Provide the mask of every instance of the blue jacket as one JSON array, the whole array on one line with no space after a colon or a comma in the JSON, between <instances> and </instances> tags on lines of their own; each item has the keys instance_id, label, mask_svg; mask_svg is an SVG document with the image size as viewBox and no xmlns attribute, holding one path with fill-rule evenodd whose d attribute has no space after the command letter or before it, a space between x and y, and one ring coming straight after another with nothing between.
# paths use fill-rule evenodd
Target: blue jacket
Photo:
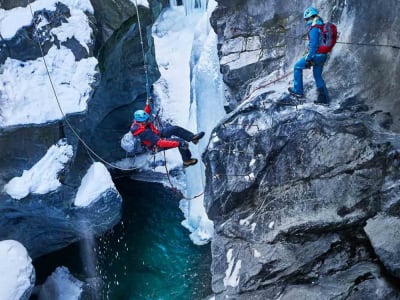
<instances>
[{"instance_id":1,"label":"blue jacket","mask_svg":"<svg viewBox=\"0 0 400 300\"><path fill-rule=\"evenodd\" d=\"M322 19L323 18L317 17L310 26L310 28L308 34L309 41L308 48L308 53L306 57L306 61L310 61L314 59L314 57L317 53L319 47L321 43L321 30L317 27L313 27L316 25L323 25L324 23Z\"/></svg>"}]
</instances>

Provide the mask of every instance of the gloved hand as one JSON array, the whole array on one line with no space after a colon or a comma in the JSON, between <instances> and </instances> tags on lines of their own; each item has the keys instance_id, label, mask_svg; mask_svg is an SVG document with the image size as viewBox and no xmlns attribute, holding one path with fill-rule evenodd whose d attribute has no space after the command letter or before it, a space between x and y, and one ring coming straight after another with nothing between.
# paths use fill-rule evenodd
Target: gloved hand
<instances>
[{"instance_id":1,"label":"gloved hand","mask_svg":"<svg viewBox=\"0 0 400 300\"><path fill-rule=\"evenodd\" d=\"M179 148L186 150L189 148L189 144L185 141L180 141L179 144Z\"/></svg>"},{"instance_id":2,"label":"gloved hand","mask_svg":"<svg viewBox=\"0 0 400 300\"><path fill-rule=\"evenodd\" d=\"M312 60L306 60L305 67L305 68L310 69L313 65L314 67L314 61Z\"/></svg>"},{"instance_id":3,"label":"gloved hand","mask_svg":"<svg viewBox=\"0 0 400 300\"><path fill-rule=\"evenodd\" d=\"M152 97L150 97L152 96L148 97L146 101L146 105L151 105L153 101Z\"/></svg>"}]
</instances>

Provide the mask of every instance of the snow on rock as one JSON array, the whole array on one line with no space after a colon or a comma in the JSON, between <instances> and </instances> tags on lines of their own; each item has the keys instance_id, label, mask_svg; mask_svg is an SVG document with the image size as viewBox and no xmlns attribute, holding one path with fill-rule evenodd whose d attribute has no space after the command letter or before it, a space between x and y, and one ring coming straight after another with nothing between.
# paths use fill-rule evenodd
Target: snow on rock
<instances>
[{"instance_id":1,"label":"snow on rock","mask_svg":"<svg viewBox=\"0 0 400 300\"><path fill-rule=\"evenodd\" d=\"M241 260L238 260L235 264L235 259L233 256L233 249L229 249L226 256L227 258L228 267L225 273L225 277L223 281L225 286L229 286L234 287L238 286L239 282L239 273L241 266Z\"/></svg>"},{"instance_id":2,"label":"snow on rock","mask_svg":"<svg viewBox=\"0 0 400 300\"><path fill-rule=\"evenodd\" d=\"M0 34L5 39L11 39L21 27L30 25L32 21L32 16L29 5L25 7L19 7L9 10L0 9ZM94 12L93 8L89 0L82 0L78 1L74 0L38 0L30 4L33 12L45 9L51 11L56 11L56 3L60 2L68 6L70 10L72 20L79 21L79 23L75 23L76 26L82 25L81 18L83 15L87 19L83 12L86 11L90 13ZM88 27L87 23L85 27L81 26L74 29L82 32L83 29ZM81 35L77 34L75 36L78 40Z\"/></svg>"},{"instance_id":3,"label":"snow on rock","mask_svg":"<svg viewBox=\"0 0 400 300\"><path fill-rule=\"evenodd\" d=\"M19 124L39 124L59 119L63 116L62 115L48 78L45 66L42 57L36 60L24 62L17 60L8 58L2 67L2 73L0 73L0 99L2 116L0 119L0 127L9 126ZM64 114L83 111L87 108L87 100L89 99L92 89L91 85L94 81L94 77L96 73L97 60L92 57L76 61L72 52L64 46L57 47L53 46L45 57L58 98L62 110Z\"/></svg>"},{"instance_id":4,"label":"snow on rock","mask_svg":"<svg viewBox=\"0 0 400 300\"><path fill-rule=\"evenodd\" d=\"M11 300L28 299L34 284L35 278L35 272L32 263L32 261L23 245L16 241L12 240L4 240L0 242L0 299Z\"/></svg>"},{"instance_id":5,"label":"snow on rock","mask_svg":"<svg viewBox=\"0 0 400 300\"><path fill-rule=\"evenodd\" d=\"M45 300L49 299L56 300L80 300L82 292L84 283L73 277L69 271L67 267L58 267L46 280L44 284L41 286L38 297L39 300Z\"/></svg>"},{"instance_id":6,"label":"snow on rock","mask_svg":"<svg viewBox=\"0 0 400 300\"><path fill-rule=\"evenodd\" d=\"M44 157L41 158L31 169L23 171L22 176L11 179L4 187L5 192L15 199L21 199L27 196L31 193L38 194L45 194L56 190L61 184L58 177L60 173L65 167L66 164L70 161L73 156L73 148L64 139L59 141L54 145L49 148Z\"/></svg>"},{"instance_id":7,"label":"snow on rock","mask_svg":"<svg viewBox=\"0 0 400 300\"><path fill-rule=\"evenodd\" d=\"M0 127L22 124L40 124L59 119L62 115L49 80L43 58L24 62L8 58L2 66L0 73L0 102L1 106ZM84 111L87 107L87 103L92 89L91 85L97 72L96 68L98 63L96 58L91 57L75 61L75 57L71 50L63 46L53 46L44 57L62 109L65 114ZM73 37L89 52L89 44L93 44L92 33L88 18L84 12L94 13L89 0L76 1L72 0L39 0L30 4L34 12L44 9L52 11L56 10L56 3L61 2L68 6L71 16L59 26L52 29L51 32L61 43ZM0 33L3 39L11 39L21 27L31 25L32 17L29 7L18 7L10 10L0 9ZM44 19L36 26L41 27L48 23ZM40 102L40 109L37 108Z\"/></svg>"},{"instance_id":8,"label":"snow on rock","mask_svg":"<svg viewBox=\"0 0 400 300\"><path fill-rule=\"evenodd\" d=\"M148 0L130 0L132 3L136 5L137 3L138 7L140 5L147 7L149 7L149 3Z\"/></svg>"},{"instance_id":9,"label":"snow on rock","mask_svg":"<svg viewBox=\"0 0 400 300\"><path fill-rule=\"evenodd\" d=\"M85 175L82 180L75 199L74 204L77 206L83 207L88 206L96 200L108 189L116 189L110 174L107 169L102 163L96 162L95 164L94 162Z\"/></svg>"}]
</instances>

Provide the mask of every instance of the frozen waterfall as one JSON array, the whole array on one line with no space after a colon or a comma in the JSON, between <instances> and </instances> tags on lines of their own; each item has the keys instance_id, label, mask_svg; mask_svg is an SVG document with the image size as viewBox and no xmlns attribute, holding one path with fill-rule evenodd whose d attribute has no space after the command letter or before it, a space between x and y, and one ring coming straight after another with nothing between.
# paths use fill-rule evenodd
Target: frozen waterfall
<instances>
[{"instance_id":1,"label":"frozen waterfall","mask_svg":"<svg viewBox=\"0 0 400 300\"><path fill-rule=\"evenodd\" d=\"M204 173L204 166L201 161L201 156L207 145L212 130L218 121L224 116L222 80L219 70L219 61L217 53L217 38L209 24L209 15L216 5L215 1L209 1L207 10L203 9L208 1L184 1L185 9L181 6L172 7L164 11L153 27L153 34L156 50L156 55L161 77L154 85L154 90L162 109L162 118L180 126L185 127L194 132L204 131L206 135L197 146L190 145L193 156L200 160L196 166L185 169L186 179L186 189L182 189L184 195L188 198L199 196L191 200L181 200L180 207L184 213L186 219L181 224L191 231L191 238L195 244L205 244L213 237L213 224L207 217L203 203L203 194L205 182ZM169 169L181 163L178 151L170 150L166 152ZM188 17L188 7L191 13Z\"/></svg>"}]
</instances>

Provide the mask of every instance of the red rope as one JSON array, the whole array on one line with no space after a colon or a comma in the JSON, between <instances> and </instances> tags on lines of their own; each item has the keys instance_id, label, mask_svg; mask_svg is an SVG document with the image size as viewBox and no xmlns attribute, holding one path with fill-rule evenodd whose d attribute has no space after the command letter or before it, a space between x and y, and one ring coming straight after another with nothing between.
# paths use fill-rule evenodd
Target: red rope
<instances>
[{"instance_id":1,"label":"red rope","mask_svg":"<svg viewBox=\"0 0 400 300\"><path fill-rule=\"evenodd\" d=\"M285 74L280 77L276 78L276 79L271 81L256 88L253 92L265 87L266 87L275 83L287 77L293 73L293 71L291 71Z\"/></svg>"}]
</instances>

